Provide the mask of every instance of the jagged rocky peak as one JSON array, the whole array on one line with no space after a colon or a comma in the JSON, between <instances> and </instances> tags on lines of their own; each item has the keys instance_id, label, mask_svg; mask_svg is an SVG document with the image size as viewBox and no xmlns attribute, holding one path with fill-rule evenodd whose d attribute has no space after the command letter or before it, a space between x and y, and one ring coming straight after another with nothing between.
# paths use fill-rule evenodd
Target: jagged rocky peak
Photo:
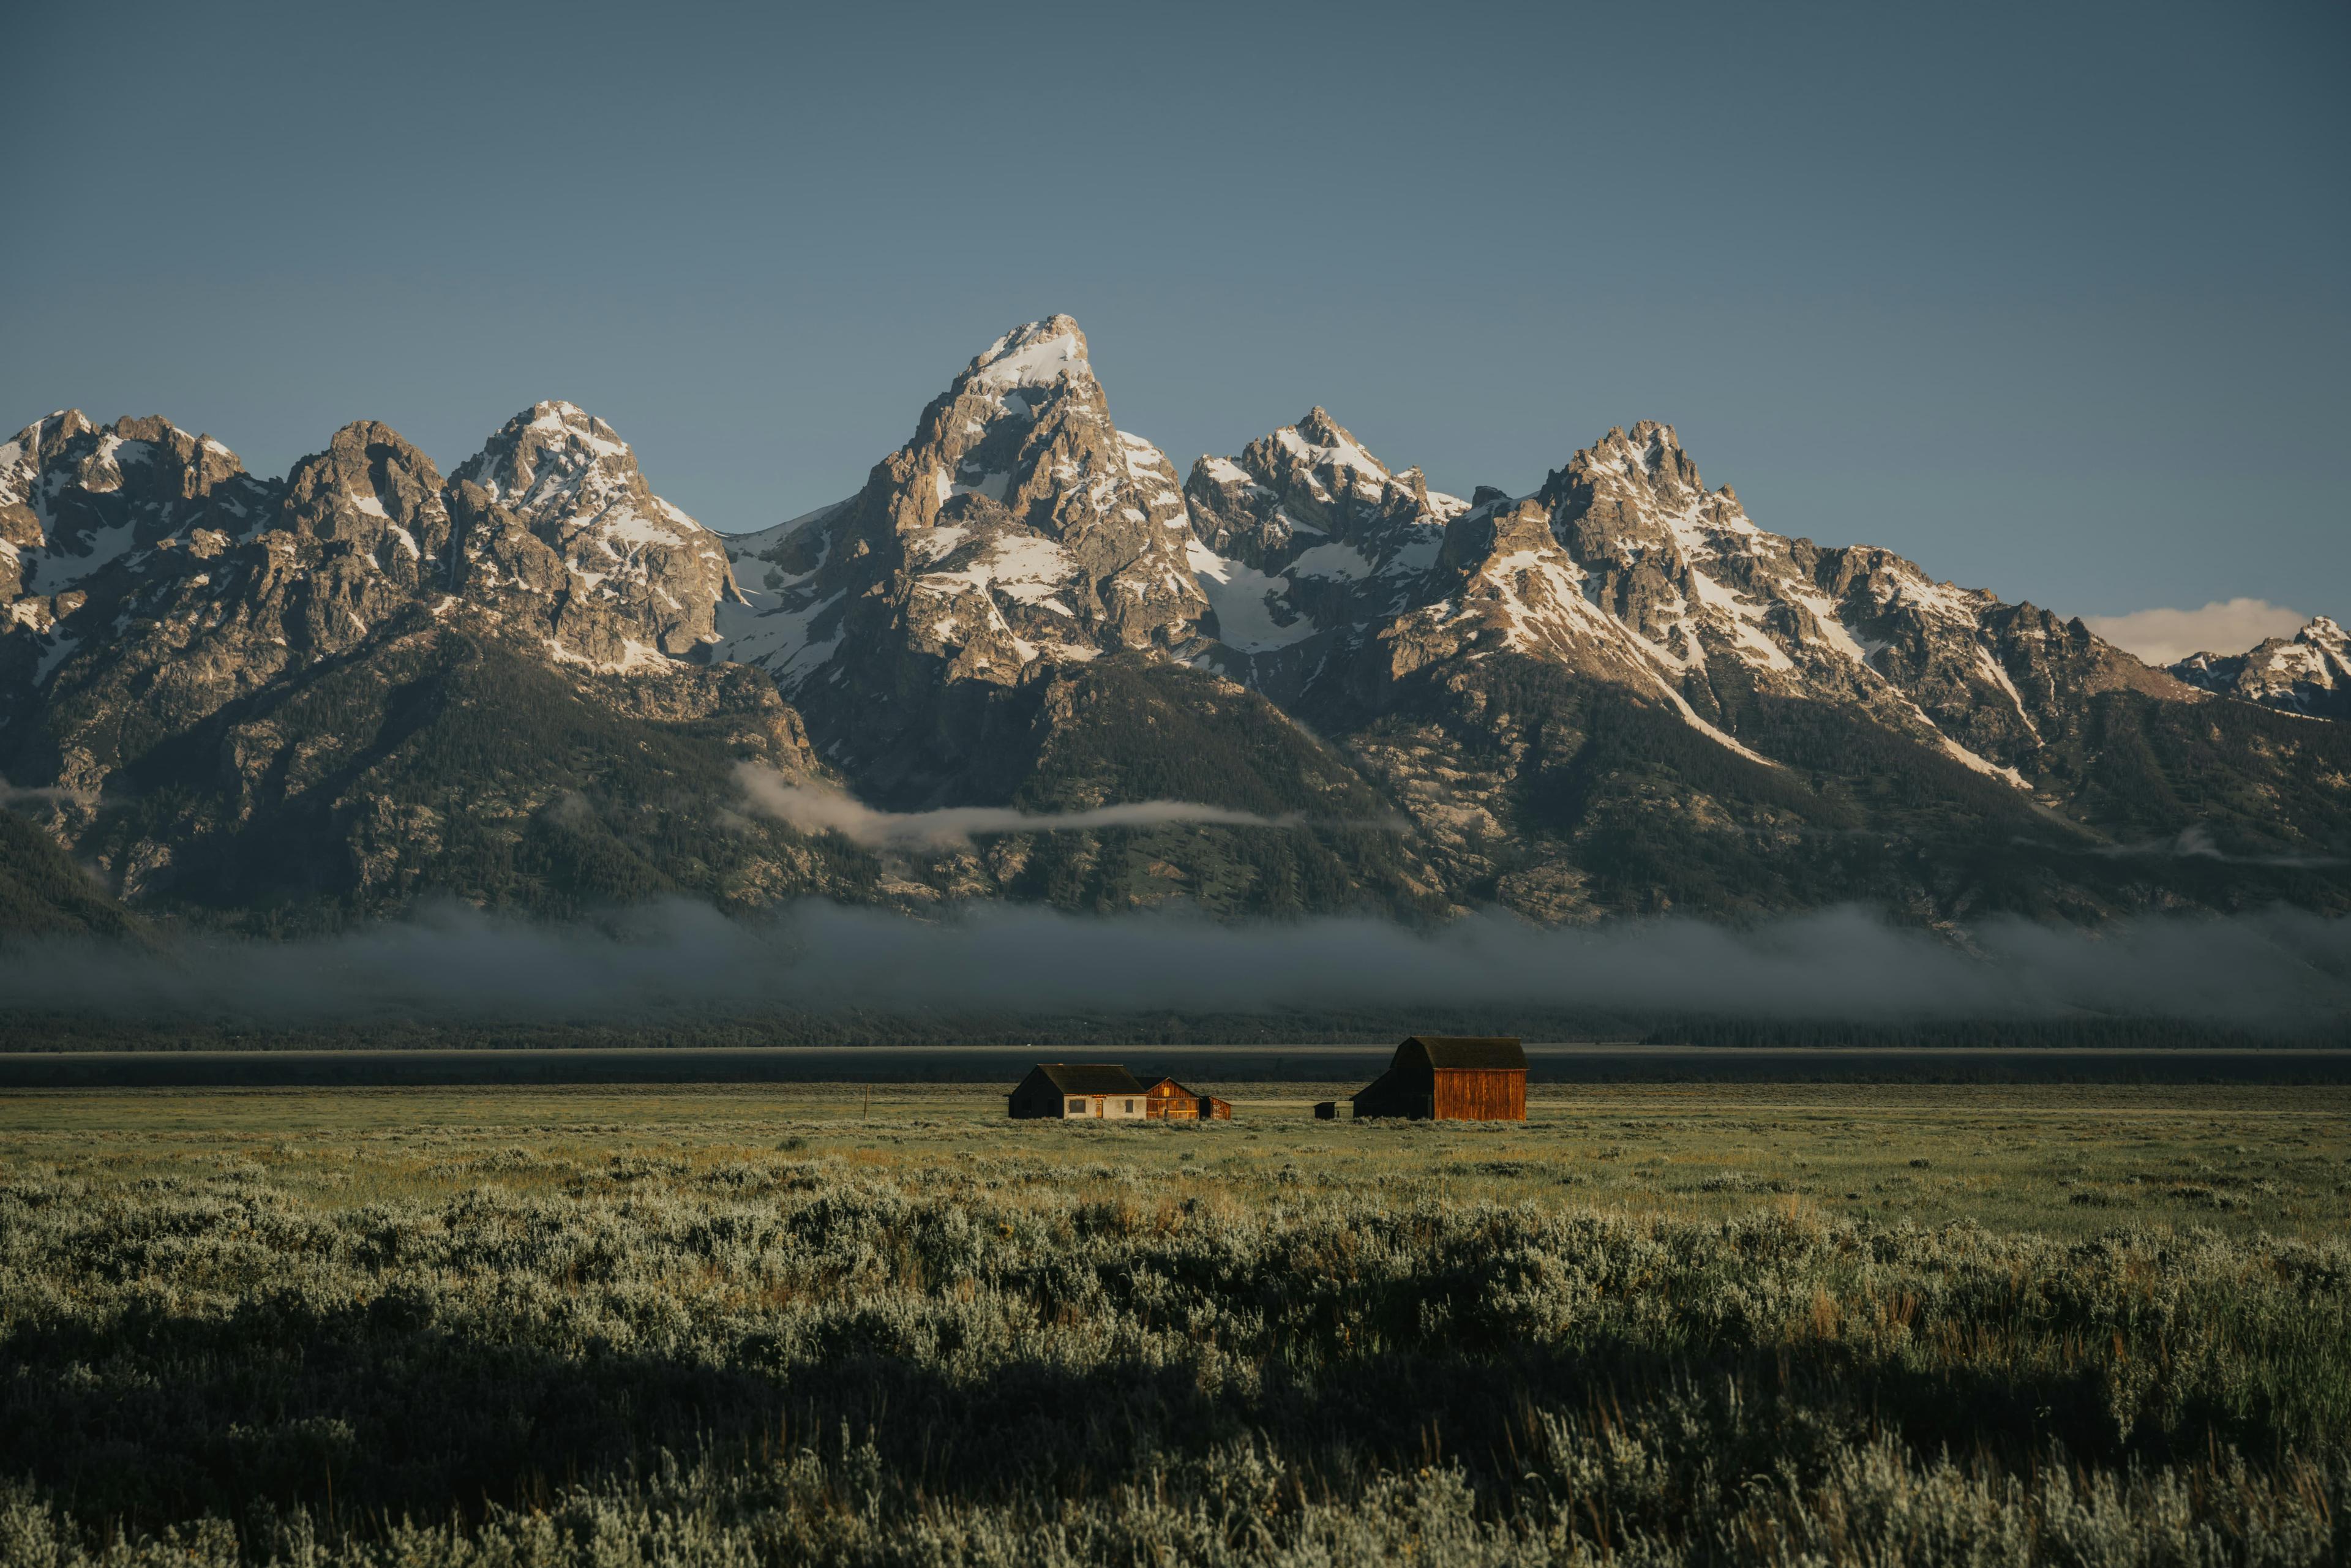
<instances>
[{"instance_id":1,"label":"jagged rocky peak","mask_svg":"<svg viewBox=\"0 0 2351 1568\"><path fill-rule=\"evenodd\" d=\"M1320 405L1315 405L1296 426L1280 428L1269 438L1313 486L1320 488L1326 476L1343 490L1376 497L1391 476L1388 471Z\"/></svg>"},{"instance_id":2,"label":"jagged rocky peak","mask_svg":"<svg viewBox=\"0 0 2351 1568\"><path fill-rule=\"evenodd\" d=\"M1548 479L1541 494L1558 509L1563 538L1581 558L1629 563L1649 553L1682 558L1697 553L1745 552L1761 530L1749 519L1730 486L1709 492L1673 427L1645 419L1628 431L1613 427L1598 443L1579 452Z\"/></svg>"},{"instance_id":3,"label":"jagged rocky peak","mask_svg":"<svg viewBox=\"0 0 2351 1568\"><path fill-rule=\"evenodd\" d=\"M1183 554L1187 530L1180 495L1165 459L1151 443L1116 429L1078 323L1065 314L1018 327L989 345L927 411L914 440L883 466L899 496L891 512L914 573L908 616L931 629L917 635L967 672L1002 682L1034 664L1113 649L1180 648L1205 608Z\"/></svg>"},{"instance_id":4,"label":"jagged rocky peak","mask_svg":"<svg viewBox=\"0 0 2351 1568\"><path fill-rule=\"evenodd\" d=\"M129 554L204 527L240 537L256 528L275 500L275 486L246 474L233 452L209 436L189 434L162 417L125 418L100 428L70 408L37 420L0 446L0 603L27 594L47 598L79 590L104 568Z\"/></svg>"},{"instance_id":5,"label":"jagged rocky peak","mask_svg":"<svg viewBox=\"0 0 2351 1568\"><path fill-rule=\"evenodd\" d=\"M1535 495L1517 500L1481 488L1476 506L1449 525L1442 565L1421 589L1417 609L1379 633L1380 665L1395 675L1440 659L1511 650L1660 696L1715 737L1735 743L1730 708L1749 690L1859 707L1882 725L1940 749L1970 768L2021 783L2011 764L2037 751L2042 739L2003 657L2022 673L2037 659L2020 634L1998 640L1980 623L1997 599L1934 581L1914 565L1886 550L1823 549L1758 528L1728 486L1710 491L1671 426L1647 421L1611 431L1552 474ZM2044 686L2113 679L2097 648L2069 650L2036 684Z\"/></svg>"},{"instance_id":6,"label":"jagged rocky peak","mask_svg":"<svg viewBox=\"0 0 2351 1568\"><path fill-rule=\"evenodd\" d=\"M444 480L430 458L385 424L363 420L338 430L326 450L298 462L288 477L282 525L324 541L345 543L371 560L381 571L413 590L440 586L445 580L452 524L443 494Z\"/></svg>"},{"instance_id":7,"label":"jagged rocky peak","mask_svg":"<svg viewBox=\"0 0 2351 1568\"><path fill-rule=\"evenodd\" d=\"M1261 571L1280 572L1286 554L1335 542L1353 546L1373 570L1389 567L1399 550L1414 555L1413 570L1425 569L1434 558L1437 530L1469 504L1430 489L1417 467L1394 473L1319 404L1296 424L1284 426L1248 444L1236 459L1206 455L1196 460L1186 485L1196 537L1208 549Z\"/></svg>"},{"instance_id":8,"label":"jagged rocky peak","mask_svg":"<svg viewBox=\"0 0 2351 1568\"><path fill-rule=\"evenodd\" d=\"M450 487L465 558L458 565L458 581L488 589L517 587L542 596L561 590L582 605L556 633L557 643L599 664L630 666L657 653L680 657L717 641L715 606L736 592L726 552L720 538L652 491L629 447L611 426L569 402L542 402L513 417L451 476ZM544 565L497 537L500 524L511 521L553 550L569 581L548 582Z\"/></svg>"},{"instance_id":9,"label":"jagged rocky peak","mask_svg":"<svg viewBox=\"0 0 2351 1568\"><path fill-rule=\"evenodd\" d=\"M2314 618L2290 638L2270 638L2242 654L2224 655L2201 652L2170 666L2168 674L2194 687L2286 711L2318 717L2351 720L2351 635L2334 619L2322 615Z\"/></svg>"},{"instance_id":10,"label":"jagged rocky peak","mask_svg":"<svg viewBox=\"0 0 2351 1568\"><path fill-rule=\"evenodd\" d=\"M1105 469L1123 459L1102 388L1092 373L1083 334L1072 318L1059 314L1008 332L977 356L925 411L913 439L884 465L902 491L892 519L900 531L937 527L949 512L993 520L987 502L1021 524L1058 535L1086 521L1068 482L1088 456L1098 457Z\"/></svg>"},{"instance_id":11,"label":"jagged rocky peak","mask_svg":"<svg viewBox=\"0 0 2351 1568\"><path fill-rule=\"evenodd\" d=\"M30 647L0 643L0 721L21 764L81 795L96 793L131 755L123 748L139 737L186 728L285 677L359 647L407 620L446 546L449 525L432 462L385 426L367 422L344 428L323 451L302 459L282 484L246 476L226 448L158 421L124 421L98 432L67 419L56 427L63 446L41 500L55 541L89 547L34 561L34 585L76 576L77 587L11 606L11 621L35 635ZM5 708L36 723L9 724Z\"/></svg>"},{"instance_id":12,"label":"jagged rocky peak","mask_svg":"<svg viewBox=\"0 0 2351 1568\"><path fill-rule=\"evenodd\" d=\"M1299 421L1249 443L1236 458L1202 456L1185 484L1194 535L1193 562L1215 612L1217 665L1271 692L1291 696L1312 671L1327 668L1331 644L1358 638L1368 625L1408 604L1442 547L1446 522L1467 510L1468 503L1429 489L1418 468L1393 472L1319 404Z\"/></svg>"},{"instance_id":13,"label":"jagged rocky peak","mask_svg":"<svg viewBox=\"0 0 2351 1568\"><path fill-rule=\"evenodd\" d=\"M859 496L769 531L732 541L750 604L726 612L720 655L762 665L792 691L819 676L888 682L898 692L927 680L1019 686L1055 665L1125 649L1173 654L1189 648L1207 603L1185 558L1189 531L1181 491L1165 457L1150 442L1116 429L1077 322L1059 314L1008 331L974 359L922 413L912 439L875 466Z\"/></svg>"},{"instance_id":14,"label":"jagged rocky peak","mask_svg":"<svg viewBox=\"0 0 2351 1568\"><path fill-rule=\"evenodd\" d=\"M571 510L583 502L603 501L645 489L632 453L611 426L569 402L543 401L512 417L451 477L480 485L490 497L521 516L537 516L557 508Z\"/></svg>"},{"instance_id":15,"label":"jagged rocky peak","mask_svg":"<svg viewBox=\"0 0 2351 1568\"><path fill-rule=\"evenodd\" d=\"M1085 337L1073 318L1060 313L1040 320L1028 323L1003 336L972 361L969 373L983 385L998 389L1028 387L1050 388L1061 380L1093 381Z\"/></svg>"}]
</instances>

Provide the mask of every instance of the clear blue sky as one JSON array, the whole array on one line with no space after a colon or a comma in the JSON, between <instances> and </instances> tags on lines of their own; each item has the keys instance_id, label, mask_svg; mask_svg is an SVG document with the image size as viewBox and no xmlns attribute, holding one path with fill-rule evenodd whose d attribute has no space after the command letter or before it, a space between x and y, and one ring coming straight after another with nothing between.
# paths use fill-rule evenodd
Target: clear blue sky
<instances>
[{"instance_id":1,"label":"clear blue sky","mask_svg":"<svg viewBox=\"0 0 2351 1568\"><path fill-rule=\"evenodd\" d=\"M750 528L851 492L966 359L1015 321L1068 309L1086 327L1117 418L1177 457L1228 452L1320 402L1392 464L1421 463L1441 488L1528 487L1611 424L1659 417L1768 528L1897 548L1941 575L2082 614L2247 596L2351 615L2351 519L2343 469L2351 419L2351 12L2341 5L944 6L627 7L583 3L548 8L35 6L7 26L9 242L0 253L0 426L57 408L167 414L276 473L354 417L386 419L451 466L517 408L560 395L617 424L661 492L717 528Z\"/></svg>"}]
</instances>

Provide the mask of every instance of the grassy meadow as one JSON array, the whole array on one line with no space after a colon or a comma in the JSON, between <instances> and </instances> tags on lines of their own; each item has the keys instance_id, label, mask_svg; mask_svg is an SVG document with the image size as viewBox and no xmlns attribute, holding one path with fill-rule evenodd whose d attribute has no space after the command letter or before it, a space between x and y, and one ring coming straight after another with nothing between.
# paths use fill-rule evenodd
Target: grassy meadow
<instances>
[{"instance_id":1,"label":"grassy meadow","mask_svg":"<svg viewBox=\"0 0 2351 1568\"><path fill-rule=\"evenodd\" d=\"M1315 1124L1309 1106L1353 1085L1199 1084L1235 1100L1236 1121L1195 1126L1008 1124L998 1086L26 1092L0 1096L0 1563L1341 1563L1356 1562L2307 1563L2351 1554L2351 1089L2231 1086L1537 1086L1524 1125Z\"/></svg>"}]
</instances>

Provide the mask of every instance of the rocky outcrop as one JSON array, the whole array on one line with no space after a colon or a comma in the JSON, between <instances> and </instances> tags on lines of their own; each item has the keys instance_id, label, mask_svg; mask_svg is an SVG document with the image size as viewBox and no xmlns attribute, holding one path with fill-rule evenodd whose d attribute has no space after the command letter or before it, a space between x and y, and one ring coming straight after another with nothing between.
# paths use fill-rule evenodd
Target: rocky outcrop
<instances>
[{"instance_id":1,"label":"rocky outcrop","mask_svg":"<svg viewBox=\"0 0 2351 1568\"><path fill-rule=\"evenodd\" d=\"M463 520L454 585L462 592L538 601L557 648L604 668L632 668L659 658L703 653L721 638L715 626L716 606L735 596L726 551L718 537L652 492L629 448L611 427L569 402L543 402L515 416L451 476L452 508ZM517 529L545 547L558 570L513 536Z\"/></svg>"},{"instance_id":2,"label":"rocky outcrop","mask_svg":"<svg viewBox=\"0 0 2351 1568\"><path fill-rule=\"evenodd\" d=\"M2351 722L2351 634L2330 617L2314 618L2291 638L2269 638L2243 654L2227 655L2200 653L2170 666L2168 674L2182 682L2207 691L2291 713Z\"/></svg>"}]
</instances>

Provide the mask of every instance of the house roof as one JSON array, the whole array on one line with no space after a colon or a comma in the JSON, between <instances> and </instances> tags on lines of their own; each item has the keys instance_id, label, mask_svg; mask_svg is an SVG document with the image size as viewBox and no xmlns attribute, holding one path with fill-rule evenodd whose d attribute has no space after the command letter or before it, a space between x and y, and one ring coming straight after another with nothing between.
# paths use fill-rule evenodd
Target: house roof
<instances>
[{"instance_id":1,"label":"house roof","mask_svg":"<svg viewBox=\"0 0 2351 1568\"><path fill-rule=\"evenodd\" d=\"M1197 1092L1190 1089L1170 1076L1164 1076L1149 1086L1149 1092L1156 1094L1164 1090L1172 1091L1178 1094L1198 1097Z\"/></svg>"},{"instance_id":2,"label":"house roof","mask_svg":"<svg viewBox=\"0 0 2351 1568\"><path fill-rule=\"evenodd\" d=\"M1471 1070L1527 1069L1528 1062L1520 1040L1516 1037L1439 1037L1416 1035L1406 1039L1399 1047L1394 1062L1400 1067L1412 1056L1423 1056L1433 1069Z\"/></svg>"},{"instance_id":3,"label":"house roof","mask_svg":"<svg viewBox=\"0 0 2351 1568\"><path fill-rule=\"evenodd\" d=\"M1140 1095L1145 1092L1143 1085L1120 1064L1085 1064L1040 1063L1034 1071L1042 1074L1064 1094L1099 1095L1127 1094Z\"/></svg>"}]
</instances>

